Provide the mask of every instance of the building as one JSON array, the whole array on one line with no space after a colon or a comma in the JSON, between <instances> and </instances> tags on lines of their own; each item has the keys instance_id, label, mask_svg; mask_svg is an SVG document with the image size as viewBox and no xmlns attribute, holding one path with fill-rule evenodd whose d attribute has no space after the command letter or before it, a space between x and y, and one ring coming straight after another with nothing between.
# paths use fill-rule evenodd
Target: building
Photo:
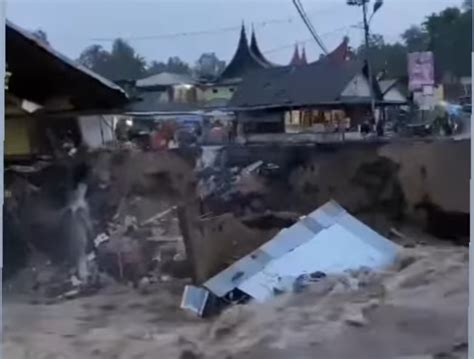
<instances>
[{"instance_id":1,"label":"building","mask_svg":"<svg viewBox=\"0 0 474 359\"><path fill-rule=\"evenodd\" d=\"M30 33L7 21L6 28L6 60L10 74L6 93L5 144L5 155L7 160L22 159L31 159L35 156L55 152L66 138L74 142L76 146L81 144L96 146L99 138L102 144L113 135L110 120L105 120L101 115L117 113L128 100L127 96L121 88L60 54L49 45L37 39Z\"/></svg>"},{"instance_id":2,"label":"building","mask_svg":"<svg viewBox=\"0 0 474 359\"><path fill-rule=\"evenodd\" d=\"M232 114L225 110L229 99L211 98L206 100L201 86L198 82L189 75L168 73L164 72L141 80L137 80L132 91L134 98L124 109L123 115L133 122L133 129L139 128L141 132L148 132L152 130L156 122L170 122L177 126L191 121L197 125L203 126L204 123L211 123L216 120L227 121Z\"/></svg>"},{"instance_id":3,"label":"building","mask_svg":"<svg viewBox=\"0 0 474 359\"><path fill-rule=\"evenodd\" d=\"M305 48L303 47L301 55L300 54L298 46L298 44L295 44L295 47L293 55L289 65L296 66L303 65L307 65L307 62Z\"/></svg>"},{"instance_id":4,"label":"building","mask_svg":"<svg viewBox=\"0 0 474 359\"><path fill-rule=\"evenodd\" d=\"M196 87L197 82L191 75L166 72L164 72L142 79L136 81L136 87L139 93L151 93L158 98L161 103L169 103L173 102L180 103L194 103L200 100L198 89Z\"/></svg>"},{"instance_id":5,"label":"building","mask_svg":"<svg viewBox=\"0 0 474 359\"><path fill-rule=\"evenodd\" d=\"M198 114L208 117L208 113L226 113L225 118L231 118L228 103L237 91L244 78L251 76L255 72L270 69L284 68L285 66L274 64L264 56L257 41L256 33L253 29L249 42L245 28L242 24L236 50L234 55L217 79L211 82L202 82L188 75L163 73L139 80L134 85L134 94L136 98L126 109L126 114L130 116L135 120L144 119L150 123L149 119L158 120L163 118L178 117ZM341 44L332 52L318 61L325 61L336 64L344 63L349 57L348 39L344 38ZM301 56L297 48L292 66L304 66L307 62L304 47ZM304 116L298 112L298 116Z\"/></svg>"},{"instance_id":6,"label":"building","mask_svg":"<svg viewBox=\"0 0 474 359\"><path fill-rule=\"evenodd\" d=\"M203 96L206 101L214 100L218 99L222 101L226 100L230 100L244 77L254 71L278 66L266 59L259 47L257 40L255 30L252 31L250 44L249 43L244 25L242 25L238 42L237 48L234 55L216 81L202 85Z\"/></svg>"},{"instance_id":7,"label":"building","mask_svg":"<svg viewBox=\"0 0 474 359\"><path fill-rule=\"evenodd\" d=\"M361 62L354 60L337 63L326 58L308 65L269 68L254 72L249 76L245 77L238 90L230 101L230 106L237 114L237 120L240 126L241 133L289 132L296 127L300 130L323 131L330 130L347 118L351 118L351 126L356 127L370 115L371 97L371 90L375 97L377 105L385 104L382 93L376 81L369 83L366 66Z\"/></svg>"}]
</instances>

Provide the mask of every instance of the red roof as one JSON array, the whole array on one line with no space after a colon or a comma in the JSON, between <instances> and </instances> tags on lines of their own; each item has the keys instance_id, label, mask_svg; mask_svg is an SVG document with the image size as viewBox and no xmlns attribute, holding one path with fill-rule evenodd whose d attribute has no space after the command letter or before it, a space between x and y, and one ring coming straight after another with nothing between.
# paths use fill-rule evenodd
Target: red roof
<instances>
[{"instance_id":1,"label":"red roof","mask_svg":"<svg viewBox=\"0 0 474 359\"><path fill-rule=\"evenodd\" d=\"M301 65L301 58L299 54L299 51L298 46L299 45L295 44L295 48L292 59L291 58L290 65L296 66Z\"/></svg>"}]
</instances>

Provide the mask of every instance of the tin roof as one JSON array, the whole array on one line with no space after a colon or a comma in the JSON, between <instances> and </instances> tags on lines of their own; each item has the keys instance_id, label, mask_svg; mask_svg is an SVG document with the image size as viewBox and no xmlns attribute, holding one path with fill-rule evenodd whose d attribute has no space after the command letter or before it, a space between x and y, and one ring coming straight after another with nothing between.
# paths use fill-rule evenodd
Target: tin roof
<instances>
[{"instance_id":1,"label":"tin roof","mask_svg":"<svg viewBox=\"0 0 474 359\"><path fill-rule=\"evenodd\" d=\"M285 277L297 277L302 274L308 274L318 271L329 273L340 273L348 269L357 269L363 266L374 269L380 268L390 264L395 258L398 248L396 244L383 237L351 215L334 201L330 201L290 227L282 230L275 237L212 278L202 285L219 297L223 296L237 288L259 301L264 301L273 295L273 288L278 284L278 280Z\"/></svg>"},{"instance_id":2,"label":"tin roof","mask_svg":"<svg viewBox=\"0 0 474 359\"><path fill-rule=\"evenodd\" d=\"M76 106L82 109L87 108L107 108L121 105L127 101L127 96L124 90L117 85L65 56L54 49L48 44L38 39L30 33L7 20L6 25L6 60L9 70L12 74L9 84L9 91L20 98L25 98L40 103L53 96L71 96Z\"/></svg>"}]
</instances>

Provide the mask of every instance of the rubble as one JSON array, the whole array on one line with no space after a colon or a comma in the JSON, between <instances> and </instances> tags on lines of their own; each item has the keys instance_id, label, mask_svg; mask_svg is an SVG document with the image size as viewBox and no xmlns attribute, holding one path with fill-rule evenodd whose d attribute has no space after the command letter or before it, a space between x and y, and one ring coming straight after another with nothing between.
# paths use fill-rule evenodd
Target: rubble
<instances>
[{"instance_id":1,"label":"rubble","mask_svg":"<svg viewBox=\"0 0 474 359\"><path fill-rule=\"evenodd\" d=\"M207 358L292 356L313 358L316 345L322 358L360 357L360 345L373 357L396 357L405 354L457 353L453 344L464 340L467 284L461 283L467 272L467 254L463 248L432 249L431 239L415 235L399 224L391 234L392 242L375 233L335 203L330 203L304 217L297 213L272 210L259 195L265 192L265 176L273 176L280 169L266 162L226 169L236 180L226 184L216 164L210 171L218 184L203 201L204 210L187 219L200 223L197 228L212 265L208 267L210 282L191 282L194 270L191 259L198 258L204 251L193 257L186 251L178 220L179 208L188 206L188 202L170 199L168 195L178 187L192 199L184 180L171 191L163 176L134 179L119 177L108 164L100 165L105 174L98 183L91 182L86 200L91 209L94 232L86 255L90 266L89 281L84 281L49 258L37 266L34 312L41 306L41 320L31 315L33 325L19 334L14 329L16 304L9 303L6 333L7 353L15 347L15 335L21 335L32 347L40 344L37 331L52 330L66 335L47 334L61 345L80 345L77 356L113 355L119 341L127 344L121 357L155 357L157 348L170 357L198 355ZM214 288L211 280L237 266L224 280L225 288L220 291ZM30 196L39 196L44 190L41 182L34 181ZM242 210L235 209L251 197L253 203ZM396 349L386 343L387 337L400 342ZM59 346L48 345L38 349L50 353ZM155 160L146 163L147 172L153 173ZM29 313L31 303L20 307L21 312ZM413 330L420 339L416 345L412 343ZM211 197L225 204L221 207L212 204ZM9 205L18 192L14 189L9 195ZM405 243L413 242L413 248L402 248ZM435 333L418 330L429 326ZM136 289L128 288L123 284L134 284ZM69 313L74 313L76 319L71 322ZM181 343L191 343L183 348L177 348ZM69 318L67 324L57 318ZM320 240L323 232L328 237ZM434 339L443 343L434 345ZM52 300L39 300L44 296Z\"/></svg>"},{"instance_id":2,"label":"rubble","mask_svg":"<svg viewBox=\"0 0 474 359\"><path fill-rule=\"evenodd\" d=\"M7 227L17 231L9 236L15 246L25 241L24 256L29 257L29 247L46 255L50 259L49 273L65 273L59 277L52 274L31 284L46 298L70 299L88 293L101 286L105 274L120 282L131 283L142 292L147 277L151 283L163 276L170 259L182 267L187 261L177 223L175 204L170 206L169 197L165 194L162 200L153 198L142 199L143 192L137 191L136 175L138 180L144 182L137 173L130 179L115 176L118 167L129 166L130 154L121 150L105 150L84 155L83 153L74 155L70 165L54 162L29 166L10 166L6 183L6 205L10 210L5 213L13 218L8 223L13 226L15 216L23 226ZM166 259L159 256L169 246L172 250ZM189 275L189 268L184 271L180 276ZM62 179L61 187L53 185ZM37 237L31 234L36 230ZM55 238L48 241L46 237ZM19 260L11 261L16 264Z\"/></svg>"}]
</instances>

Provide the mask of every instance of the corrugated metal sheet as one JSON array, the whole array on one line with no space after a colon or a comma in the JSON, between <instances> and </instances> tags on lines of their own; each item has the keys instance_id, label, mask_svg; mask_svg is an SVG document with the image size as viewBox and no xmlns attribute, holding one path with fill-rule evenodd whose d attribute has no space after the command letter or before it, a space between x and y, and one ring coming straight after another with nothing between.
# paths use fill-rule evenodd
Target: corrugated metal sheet
<instances>
[{"instance_id":1,"label":"corrugated metal sheet","mask_svg":"<svg viewBox=\"0 0 474 359\"><path fill-rule=\"evenodd\" d=\"M36 38L29 32L23 29L18 26L7 20L6 21L7 30L9 28L19 33L26 38L35 43L35 45L41 48L49 53L53 56L56 57L69 66L93 78L105 86L112 90L118 91L123 94L125 98L127 97L125 91L119 86L76 62L71 60L65 56L48 45L42 42Z\"/></svg>"},{"instance_id":2,"label":"corrugated metal sheet","mask_svg":"<svg viewBox=\"0 0 474 359\"><path fill-rule=\"evenodd\" d=\"M341 273L348 269L357 269L361 267L376 269L389 265L394 260L399 246L380 235L349 214L336 202L330 201L292 226L283 230L271 240L249 255L243 258L205 283L203 285L219 297L223 296L237 287L258 301L264 301L273 296L273 289L280 287L279 283L289 277L295 278L303 274L309 274L319 271L331 274Z\"/></svg>"}]
</instances>

